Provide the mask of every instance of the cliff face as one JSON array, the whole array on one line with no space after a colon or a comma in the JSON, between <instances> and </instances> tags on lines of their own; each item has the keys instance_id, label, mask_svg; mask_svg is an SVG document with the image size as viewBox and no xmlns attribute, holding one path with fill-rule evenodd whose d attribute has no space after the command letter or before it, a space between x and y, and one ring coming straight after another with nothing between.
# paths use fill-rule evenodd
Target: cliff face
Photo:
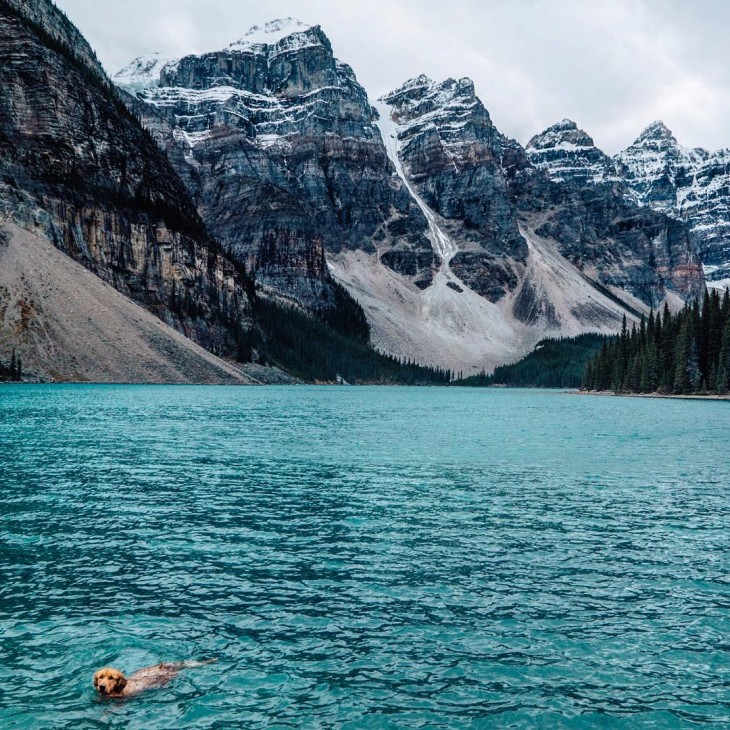
<instances>
[{"instance_id":1,"label":"cliff face","mask_svg":"<svg viewBox=\"0 0 730 730\"><path fill-rule=\"evenodd\" d=\"M318 26L312 27L287 19L256 28L225 50L159 65L153 60L139 59L114 77L122 88L139 94L131 105L148 129L167 148L173 163L192 191L205 224L224 243L232 255L256 271L257 280L281 294L313 307L328 299L330 280L324 253L348 249L378 251L386 264L425 287L430 280L435 258L425 234L426 221L393 171L373 121L373 111L351 68L335 59L329 40Z\"/></svg>"},{"instance_id":2,"label":"cliff face","mask_svg":"<svg viewBox=\"0 0 730 730\"><path fill-rule=\"evenodd\" d=\"M689 149L680 146L673 134L660 122L655 122L646 129L633 144L617 156L627 170L626 181L640 203L685 222L692 232L710 286L724 287L730 284L730 148L711 152L701 148Z\"/></svg>"},{"instance_id":3,"label":"cliff face","mask_svg":"<svg viewBox=\"0 0 730 730\"><path fill-rule=\"evenodd\" d=\"M131 383L182 383L249 384L253 382L238 367L223 361L168 326L145 308L120 293L69 257L54 248L47 240L6 222L0 228L0 358L6 363L13 348L22 354L23 369L28 377L52 381Z\"/></svg>"},{"instance_id":4,"label":"cliff face","mask_svg":"<svg viewBox=\"0 0 730 730\"><path fill-rule=\"evenodd\" d=\"M699 298L704 291L704 277L697 253L685 225L665 215L641 208L630 202L612 185L605 184L594 187L565 187L554 189L550 199L555 206L542 217L536 232L556 241L562 255L603 285L627 292L649 307L658 309L666 299L673 306Z\"/></svg>"},{"instance_id":5,"label":"cliff face","mask_svg":"<svg viewBox=\"0 0 730 730\"><path fill-rule=\"evenodd\" d=\"M451 259L451 267L461 280L491 301L497 301L516 285L520 265L524 265L527 255L527 244L519 232L515 208L510 198L503 159L511 143L493 125L487 111L475 94L473 83L468 79L450 80L437 84L423 75L382 98L383 112L397 125L398 153L408 178L428 206L447 223L450 234L458 240L458 250Z\"/></svg>"},{"instance_id":6,"label":"cliff face","mask_svg":"<svg viewBox=\"0 0 730 730\"><path fill-rule=\"evenodd\" d=\"M55 246L122 292L153 310L159 316L210 349L227 353L235 348L235 331L247 325L248 299L239 269L216 251L216 247L204 229L188 193L155 142L141 127L120 101L80 34L50 2L42 0L29 4L0 0L0 215L51 240Z\"/></svg>"},{"instance_id":7,"label":"cliff face","mask_svg":"<svg viewBox=\"0 0 730 730\"><path fill-rule=\"evenodd\" d=\"M596 147L592 138L571 120L564 119L530 140L525 150L530 161L535 167L548 171L551 179L557 182L580 185L608 182L613 183L621 183L625 174L623 167Z\"/></svg>"},{"instance_id":8,"label":"cliff face","mask_svg":"<svg viewBox=\"0 0 730 730\"><path fill-rule=\"evenodd\" d=\"M45 43L49 45L59 44L77 60L92 75L103 81L108 85L109 81L93 50L81 33L53 3L46 0L41 0L30 2L26 0L2 0L3 11L12 13L27 19L46 36Z\"/></svg>"},{"instance_id":9,"label":"cliff face","mask_svg":"<svg viewBox=\"0 0 730 730\"><path fill-rule=\"evenodd\" d=\"M694 243L686 226L662 212L642 206L626 180L627 170L621 160L609 158L595 146L591 137L569 120L564 120L531 140L525 149L530 162L560 184L551 195L558 203L556 211L545 220L540 231L559 240L566 257L582 266L596 266L602 284L624 289L655 309L668 295L674 294L687 301L700 297L704 290L704 276Z\"/></svg>"}]
</instances>

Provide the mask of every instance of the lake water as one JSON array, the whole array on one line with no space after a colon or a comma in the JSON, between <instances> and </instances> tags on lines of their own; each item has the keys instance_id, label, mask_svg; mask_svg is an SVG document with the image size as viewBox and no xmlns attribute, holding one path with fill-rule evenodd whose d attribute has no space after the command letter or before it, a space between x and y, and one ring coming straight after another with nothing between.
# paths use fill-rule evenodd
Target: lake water
<instances>
[{"instance_id":1,"label":"lake water","mask_svg":"<svg viewBox=\"0 0 730 730\"><path fill-rule=\"evenodd\" d=\"M440 728L646 728L730 726L730 403L589 397L527 390L285 387L7 386L0 391L0 728ZM91 685L91 673L107 663L127 671L160 661L218 657L219 664L185 672L168 687L125 702L98 700Z\"/></svg>"}]
</instances>

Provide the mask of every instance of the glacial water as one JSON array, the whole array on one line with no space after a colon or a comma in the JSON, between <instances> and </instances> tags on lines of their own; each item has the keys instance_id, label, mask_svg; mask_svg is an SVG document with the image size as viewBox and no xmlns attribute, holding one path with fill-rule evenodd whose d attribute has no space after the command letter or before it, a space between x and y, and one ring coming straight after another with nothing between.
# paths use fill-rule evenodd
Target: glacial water
<instances>
[{"instance_id":1,"label":"glacial water","mask_svg":"<svg viewBox=\"0 0 730 730\"><path fill-rule=\"evenodd\" d=\"M730 726L730 403L584 397L556 392L452 389L259 387L0 386L0 728L653 728ZM182 673L170 686L126 701L100 700L90 684L93 671L108 663L128 672L156 661L219 657L218 664Z\"/></svg>"}]
</instances>

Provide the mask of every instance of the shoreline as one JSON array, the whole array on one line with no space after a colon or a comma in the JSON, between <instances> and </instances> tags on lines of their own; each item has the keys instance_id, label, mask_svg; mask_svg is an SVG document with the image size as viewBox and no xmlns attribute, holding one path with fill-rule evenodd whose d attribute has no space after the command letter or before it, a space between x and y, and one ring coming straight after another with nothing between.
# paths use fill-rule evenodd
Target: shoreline
<instances>
[{"instance_id":1,"label":"shoreline","mask_svg":"<svg viewBox=\"0 0 730 730\"><path fill-rule=\"evenodd\" d=\"M705 395L697 394L670 394L648 393L623 393L611 391L586 391L576 390L568 392L568 395L611 397L645 398L666 399L693 400L707 400L730 401L730 395L709 394Z\"/></svg>"}]
</instances>

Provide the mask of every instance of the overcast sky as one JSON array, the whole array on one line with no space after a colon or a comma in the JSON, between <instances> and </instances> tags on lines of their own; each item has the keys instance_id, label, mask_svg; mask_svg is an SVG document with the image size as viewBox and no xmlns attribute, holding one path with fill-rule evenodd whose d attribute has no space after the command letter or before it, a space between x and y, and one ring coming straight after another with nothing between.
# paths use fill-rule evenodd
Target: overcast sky
<instances>
[{"instance_id":1,"label":"overcast sky","mask_svg":"<svg viewBox=\"0 0 730 730\"><path fill-rule=\"evenodd\" d=\"M585 129L606 152L613 153L630 144L647 124L661 118L685 146L730 147L730 45L726 39L730 24L729 0L392 0L65 0L56 0L88 39L111 74L133 58L156 50L175 57L223 48L242 36L250 26L288 15L323 27L338 58L350 64L373 99L423 72L436 80L467 75L475 80L477 91L499 129L523 143L549 125L568 116Z\"/></svg>"}]
</instances>

